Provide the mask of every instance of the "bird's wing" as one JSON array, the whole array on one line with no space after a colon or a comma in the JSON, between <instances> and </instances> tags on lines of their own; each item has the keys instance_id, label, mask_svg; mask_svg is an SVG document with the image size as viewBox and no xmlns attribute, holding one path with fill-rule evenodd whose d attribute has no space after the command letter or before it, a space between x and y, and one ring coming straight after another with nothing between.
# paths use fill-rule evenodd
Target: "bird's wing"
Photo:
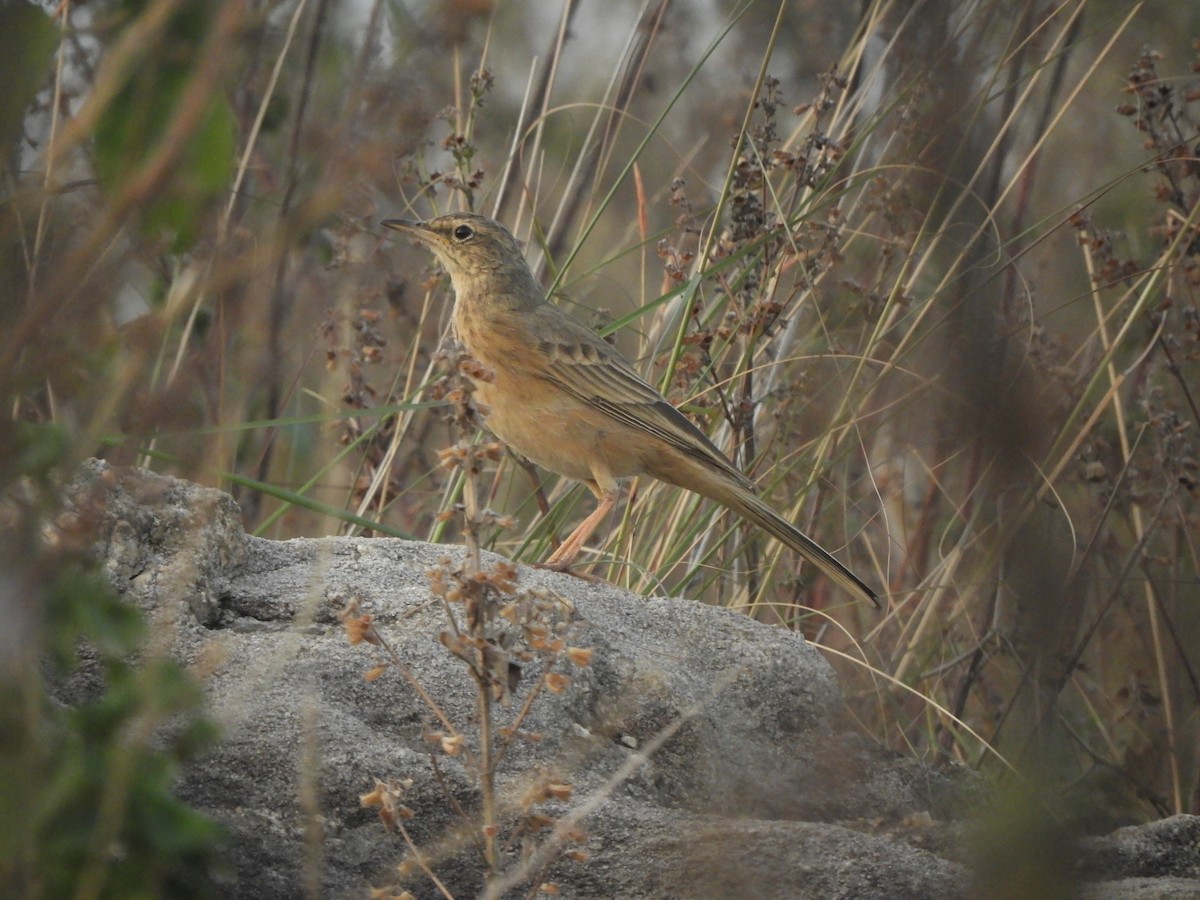
<instances>
[{"instance_id":1,"label":"bird's wing","mask_svg":"<svg viewBox=\"0 0 1200 900\"><path fill-rule=\"evenodd\" d=\"M625 425L650 433L687 454L728 474L744 487L752 491L756 488L693 423L666 400L660 392L641 378L616 350L587 328L553 307L544 307L538 311L546 318L538 345L544 364L541 374L568 393Z\"/></svg>"}]
</instances>

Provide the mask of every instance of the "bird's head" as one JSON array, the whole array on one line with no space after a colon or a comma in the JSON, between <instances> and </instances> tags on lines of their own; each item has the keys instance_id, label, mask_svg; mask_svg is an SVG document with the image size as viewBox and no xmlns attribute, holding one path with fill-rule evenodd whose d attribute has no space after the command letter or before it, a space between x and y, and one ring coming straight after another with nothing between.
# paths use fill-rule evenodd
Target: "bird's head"
<instances>
[{"instance_id":1,"label":"bird's head","mask_svg":"<svg viewBox=\"0 0 1200 900\"><path fill-rule=\"evenodd\" d=\"M384 220L381 225L401 232L418 241L434 252L450 274L457 287L460 276L476 277L515 266L527 268L520 246L507 228L498 222L482 215L466 213L456 213L438 217L425 221L413 221L396 219Z\"/></svg>"}]
</instances>

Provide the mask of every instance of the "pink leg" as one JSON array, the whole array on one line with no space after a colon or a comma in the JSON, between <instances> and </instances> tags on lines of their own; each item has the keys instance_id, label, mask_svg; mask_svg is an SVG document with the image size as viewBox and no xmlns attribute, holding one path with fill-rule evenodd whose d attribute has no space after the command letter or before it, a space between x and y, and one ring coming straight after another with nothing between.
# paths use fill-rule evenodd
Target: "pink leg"
<instances>
[{"instance_id":1,"label":"pink leg","mask_svg":"<svg viewBox=\"0 0 1200 900\"><path fill-rule=\"evenodd\" d=\"M541 566L566 572L597 527L612 510L618 500L618 491L614 489L601 495L596 509L586 518L579 525L563 542L553 554Z\"/></svg>"}]
</instances>

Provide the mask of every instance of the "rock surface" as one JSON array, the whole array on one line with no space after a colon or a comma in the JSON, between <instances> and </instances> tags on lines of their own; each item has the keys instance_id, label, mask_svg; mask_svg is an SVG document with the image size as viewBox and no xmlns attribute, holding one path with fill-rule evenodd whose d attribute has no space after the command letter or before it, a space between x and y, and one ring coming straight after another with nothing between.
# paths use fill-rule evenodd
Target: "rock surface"
<instances>
[{"instance_id":1,"label":"rock surface","mask_svg":"<svg viewBox=\"0 0 1200 900\"><path fill-rule=\"evenodd\" d=\"M566 898L777 897L929 898L969 896L972 880L959 854L896 823L947 819L972 791L969 778L947 776L868 746L848 728L831 667L804 638L722 610L684 601L647 598L550 572L521 569L519 585L553 608L572 611L567 643L593 650L590 666L553 665L572 680L562 693L541 692L520 729L541 739L513 741L498 771L503 805L517 811L536 783L570 784L571 797L542 803L546 830L526 836L526 846L585 851L581 861L561 859L513 876L514 897L547 880ZM396 867L410 852L358 799L380 779L412 779L402 801L415 815L404 823L431 868L455 898L479 895L482 868L475 842L478 796L463 758L431 753L430 732L446 729L394 667L372 682L363 676L379 660L376 647L350 644L338 614L352 601L374 617L381 633L457 730L474 735L476 692L463 664L438 639L448 626L446 610L431 595L427 570L464 550L390 539L338 538L267 541L244 535L236 503L220 492L139 470L117 470L93 461L71 489L99 524L98 548L114 587L149 614L160 647L200 672L224 736L219 748L187 772L179 788L182 797L230 829L228 897L294 898L315 887L321 897L362 897L372 887L399 883ZM1200 818L1178 817L1083 842L1080 869L1090 897L1200 897ZM501 723L510 720L542 673L542 662L526 663ZM418 898L443 895L419 872L402 883ZM555 823L581 829L560 845L546 842ZM512 871L520 862L518 841L505 858Z\"/></svg>"}]
</instances>

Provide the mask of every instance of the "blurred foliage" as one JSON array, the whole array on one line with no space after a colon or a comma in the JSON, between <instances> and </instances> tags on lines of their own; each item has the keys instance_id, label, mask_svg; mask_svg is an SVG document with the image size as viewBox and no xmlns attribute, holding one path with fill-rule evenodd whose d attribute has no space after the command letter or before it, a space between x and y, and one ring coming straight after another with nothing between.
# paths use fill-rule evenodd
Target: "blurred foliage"
<instances>
[{"instance_id":1,"label":"blurred foliage","mask_svg":"<svg viewBox=\"0 0 1200 900\"><path fill-rule=\"evenodd\" d=\"M173 796L180 766L213 743L217 729L203 714L203 691L178 662L153 656L141 613L113 593L91 553L90 537L58 522L63 507L58 487L82 455L78 430L51 417L30 415L16 392L4 395L7 411L19 413L0 430L0 609L6 623L0 642L0 883L5 896L28 898L216 897L217 850L224 832ZM0 102L0 127L9 160L21 156L16 139L37 89L44 87L58 34L51 19L30 3L0 3L0 64L6 94ZM153 66L141 66L141 98L122 92L102 120L96 153L122 159L126 167L110 166L112 177L134 172L153 137L147 132L134 141L135 107L149 99L160 105L159 130L172 117L169 94L178 90L193 65L185 62L175 73L176 86L157 81ZM231 171L232 127L227 113L207 116L196 150L205 162L196 181L172 199L167 191L146 207L147 222L159 221L158 203L171 203L188 216L197 202L223 193ZM12 214L30 210L27 197L6 189L0 238L5 246L4 318L15 325L28 313L29 257L10 250L31 250ZM9 331L3 385L12 386L21 366ZM56 387L87 393L80 383L63 379ZM88 340L70 344L95 352L94 329ZM203 137L209 126L224 131L220 141Z\"/></svg>"},{"instance_id":2,"label":"blurred foliage","mask_svg":"<svg viewBox=\"0 0 1200 900\"><path fill-rule=\"evenodd\" d=\"M38 586L46 623L44 648L56 664L54 674L40 675L30 645L19 662L7 658L0 683L0 875L10 897L218 897L213 880L222 830L175 798L172 789L180 766L214 741L216 730L201 714L202 694L193 679L176 663L165 659L134 661L145 647L145 632L138 613L115 596L89 563L65 564L57 577ZM66 708L52 696L55 684L76 669L79 648L86 648L91 674L104 685L95 697Z\"/></svg>"},{"instance_id":3,"label":"blurred foliage","mask_svg":"<svg viewBox=\"0 0 1200 900\"><path fill-rule=\"evenodd\" d=\"M201 57L218 49L209 41L219 4L183 3L170 16L160 38L138 48L112 101L104 109L94 133L94 159L98 181L110 197L117 198L162 155L170 153L169 137L182 145L172 161L178 172L137 209L144 229L152 236L167 234L176 253L189 248L199 236L205 206L226 196L235 163L235 121L224 93L201 84L199 95L192 92L202 76ZM122 5L125 21L134 21L152 5L148 0L127 0ZM107 38L111 42L120 41L125 35L119 27ZM190 126L177 133L181 121Z\"/></svg>"},{"instance_id":4,"label":"blurred foliage","mask_svg":"<svg viewBox=\"0 0 1200 900\"><path fill-rule=\"evenodd\" d=\"M5 521L2 565L9 632L0 644L0 875L8 897L216 897L217 852L222 838L222 829L175 798L172 790L181 765L212 744L217 732L202 712L203 695L196 681L176 662L147 654L147 632L139 612L116 596L86 551L32 547L19 537L29 521ZM65 690L73 699L65 706L59 694ZM33 505L25 513L36 522Z\"/></svg>"},{"instance_id":5,"label":"blurred foliage","mask_svg":"<svg viewBox=\"0 0 1200 900\"><path fill-rule=\"evenodd\" d=\"M0 83L5 86L5 96L0 105L0 148L4 149L2 172L10 157L10 152L23 132L25 114L36 93L44 85L46 65L54 52L58 37L50 19L29 2L0 3Z\"/></svg>"}]
</instances>

